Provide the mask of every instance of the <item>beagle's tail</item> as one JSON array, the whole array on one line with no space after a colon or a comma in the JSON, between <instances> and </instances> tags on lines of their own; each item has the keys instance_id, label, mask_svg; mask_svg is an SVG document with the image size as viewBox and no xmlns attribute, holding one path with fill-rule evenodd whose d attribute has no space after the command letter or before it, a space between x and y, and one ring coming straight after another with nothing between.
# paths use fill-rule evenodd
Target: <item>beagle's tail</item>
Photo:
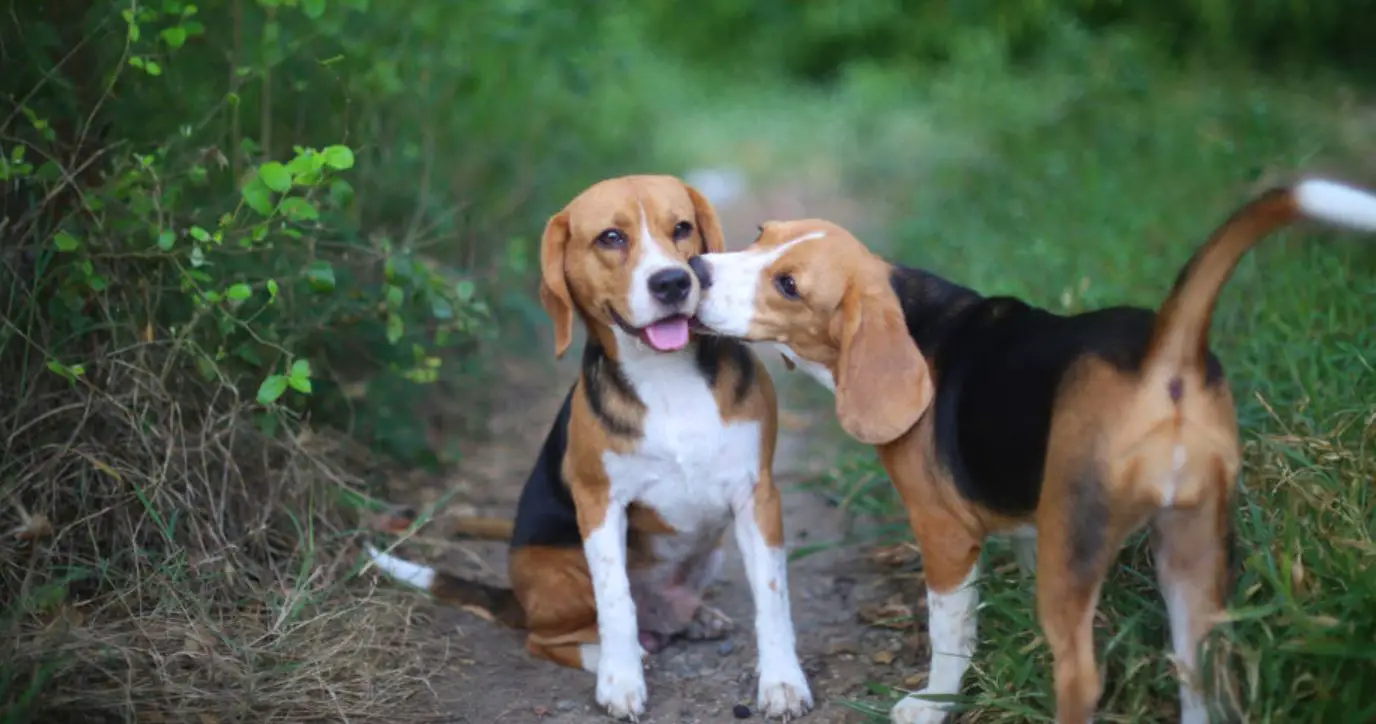
<instances>
[{"instance_id":1,"label":"beagle's tail","mask_svg":"<svg viewBox=\"0 0 1376 724\"><path fill-rule=\"evenodd\" d=\"M432 567L410 562L367 545L366 549L374 564L383 572L398 581L426 591L439 600L456 605L477 607L488 612L498 621L512 628L520 629L525 627L525 613L512 590L463 579L437 570Z\"/></svg>"},{"instance_id":2,"label":"beagle's tail","mask_svg":"<svg viewBox=\"0 0 1376 724\"><path fill-rule=\"evenodd\" d=\"M454 535L486 540L509 540L513 535L514 524L512 520L477 517L462 517L456 519L455 524Z\"/></svg>"},{"instance_id":3,"label":"beagle's tail","mask_svg":"<svg viewBox=\"0 0 1376 724\"><path fill-rule=\"evenodd\" d=\"M1159 310L1143 368L1145 374L1158 379L1167 379L1172 400L1178 401L1183 392L1186 378L1203 379L1209 331L1218 295L1243 255L1268 234L1299 219L1307 218L1350 229L1376 232L1376 193L1328 180L1314 178L1266 191L1235 212L1193 256L1181 271L1169 295Z\"/></svg>"}]
</instances>

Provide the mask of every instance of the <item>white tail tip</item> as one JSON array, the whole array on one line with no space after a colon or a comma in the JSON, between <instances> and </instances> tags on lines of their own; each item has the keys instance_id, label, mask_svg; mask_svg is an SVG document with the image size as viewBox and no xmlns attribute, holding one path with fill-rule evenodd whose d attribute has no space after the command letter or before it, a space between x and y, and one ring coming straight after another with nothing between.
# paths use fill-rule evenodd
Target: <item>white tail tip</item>
<instances>
[{"instance_id":1,"label":"white tail tip","mask_svg":"<svg viewBox=\"0 0 1376 724\"><path fill-rule=\"evenodd\" d=\"M1320 179L1310 179L1298 183L1292 191L1298 207L1306 216L1329 223L1358 230L1376 231L1376 194L1336 182Z\"/></svg>"},{"instance_id":2,"label":"white tail tip","mask_svg":"<svg viewBox=\"0 0 1376 724\"><path fill-rule=\"evenodd\" d=\"M399 581L428 591L433 585L436 575L434 570L427 566L416 564L378 550L368 543L365 548L376 566L391 577Z\"/></svg>"}]
</instances>

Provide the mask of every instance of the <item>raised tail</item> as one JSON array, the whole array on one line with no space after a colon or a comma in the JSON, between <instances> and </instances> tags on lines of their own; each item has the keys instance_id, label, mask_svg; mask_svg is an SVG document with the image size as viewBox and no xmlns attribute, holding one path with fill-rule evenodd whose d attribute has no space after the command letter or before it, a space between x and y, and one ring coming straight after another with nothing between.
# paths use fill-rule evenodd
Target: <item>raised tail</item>
<instances>
[{"instance_id":1,"label":"raised tail","mask_svg":"<svg viewBox=\"0 0 1376 724\"><path fill-rule=\"evenodd\" d=\"M1376 193L1333 181L1314 178L1264 192L1233 214L1193 256L1180 273L1172 290L1158 312L1152 339L1143 368L1147 374L1169 376L1172 399L1181 395L1181 375L1202 377L1206 360L1209 330L1218 295L1244 254L1270 233L1301 218L1308 218L1341 227L1376 232Z\"/></svg>"},{"instance_id":2,"label":"raised tail","mask_svg":"<svg viewBox=\"0 0 1376 724\"><path fill-rule=\"evenodd\" d=\"M441 601L462 606L474 606L489 612L498 621L510 627L519 629L525 627L525 613L511 589L493 586L479 582L462 579L427 566L410 562L367 545L366 549L374 564L393 579L426 591Z\"/></svg>"}]
</instances>

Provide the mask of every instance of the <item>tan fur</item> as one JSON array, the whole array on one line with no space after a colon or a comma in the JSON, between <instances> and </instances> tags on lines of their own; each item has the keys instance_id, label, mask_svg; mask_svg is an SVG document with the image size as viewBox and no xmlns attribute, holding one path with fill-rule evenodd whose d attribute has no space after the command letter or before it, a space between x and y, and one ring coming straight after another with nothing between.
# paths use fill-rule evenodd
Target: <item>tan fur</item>
<instances>
[{"instance_id":1,"label":"tan fur","mask_svg":"<svg viewBox=\"0 0 1376 724\"><path fill-rule=\"evenodd\" d=\"M871 253L845 229L821 219L765 222L752 249L775 249L813 233L826 235L788 248L762 272L761 285L772 284L777 275L788 274L796 281L801 300L789 300L777 294L761 294L756 297L749 339L783 341L802 357L822 363L831 370L836 383L836 413L844 429L856 439L871 444L883 444L908 431L930 404L934 389L926 362L908 335L900 307L887 279L888 264Z\"/></svg>"},{"instance_id":2,"label":"tan fur","mask_svg":"<svg viewBox=\"0 0 1376 724\"><path fill-rule=\"evenodd\" d=\"M762 363L755 359L757 381L754 393L738 408L723 416L724 420L743 419L757 419L762 421L760 428L761 441L760 474L754 493L754 513L758 527L767 545L774 547L782 547L784 537L780 493L772 477L772 463L777 443L777 406L776 395L771 379Z\"/></svg>"},{"instance_id":3,"label":"tan fur","mask_svg":"<svg viewBox=\"0 0 1376 724\"><path fill-rule=\"evenodd\" d=\"M513 524L511 520L477 517L463 517L456 520L453 533L457 535L488 540L501 540L510 538L513 530Z\"/></svg>"},{"instance_id":4,"label":"tan fur","mask_svg":"<svg viewBox=\"0 0 1376 724\"><path fill-rule=\"evenodd\" d=\"M700 193L671 176L629 176L607 180L588 188L548 221L541 243L541 280L539 295L555 330L555 356L563 356L571 342L574 312L578 312L587 326L614 358L616 347L610 329L616 324L609 312L613 309L624 318L631 318L627 306L632 272L644 252L644 243L656 243L665 254L685 259L703 252L724 250L724 241L717 213ZM629 239L625 249L607 249L592 243L607 228L619 228ZM676 243L672 241L672 229L678 222L687 220L694 224L693 234ZM640 239L642 210L656 234L653 240Z\"/></svg>"},{"instance_id":5,"label":"tan fur","mask_svg":"<svg viewBox=\"0 0 1376 724\"><path fill-rule=\"evenodd\" d=\"M834 373L836 384L836 410L838 421L853 438L868 444L882 444L893 440L911 428L932 402L934 390L927 364L908 334L901 309L893 292L886 283L880 288L856 284L849 289L842 305L842 332L840 336L840 352Z\"/></svg>"},{"instance_id":6,"label":"tan fur","mask_svg":"<svg viewBox=\"0 0 1376 724\"><path fill-rule=\"evenodd\" d=\"M597 642L597 609L587 562L581 549L538 546L527 546L512 550L509 568L511 585L526 614L527 649L537 655L567 666L580 667L579 644Z\"/></svg>"}]
</instances>

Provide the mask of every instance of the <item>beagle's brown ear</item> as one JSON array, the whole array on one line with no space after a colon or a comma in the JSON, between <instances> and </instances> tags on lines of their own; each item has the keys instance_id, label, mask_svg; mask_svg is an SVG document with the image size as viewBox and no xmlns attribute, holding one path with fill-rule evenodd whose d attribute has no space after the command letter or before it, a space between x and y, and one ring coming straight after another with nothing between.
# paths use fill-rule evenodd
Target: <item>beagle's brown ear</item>
<instances>
[{"instance_id":1,"label":"beagle's brown ear","mask_svg":"<svg viewBox=\"0 0 1376 724\"><path fill-rule=\"evenodd\" d=\"M724 236L719 219L713 206L700 192L691 186L685 184L686 189L695 208L696 224L703 241L703 247L700 253L720 253L726 251Z\"/></svg>"},{"instance_id":2,"label":"beagle's brown ear","mask_svg":"<svg viewBox=\"0 0 1376 724\"><path fill-rule=\"evenodd\" d=\"M901 436L914 426L931 403L934 393L929 367L908 332L902 313L896 301L877 294L850 294L844 300L842 306L843 324L836 382L836 414L841 425L855 440L872 445L886 444Z\"/></svg>"},{"instance_id":3,"label":"beagle's brown ear","mask_svg":"<svg viewBox=\"0 0 1376 724\"><path fill-rule=\"evenodd\" d=\"M540 253L541 265L541 281L539 291L540 300L553 326L555 342L555 355L558 359L566 352L572 341L573 305L564 269L565 253L570 234L569 217L566 211L562 211L549 219L543 234Z\"/></svg>"}]
</instances>

